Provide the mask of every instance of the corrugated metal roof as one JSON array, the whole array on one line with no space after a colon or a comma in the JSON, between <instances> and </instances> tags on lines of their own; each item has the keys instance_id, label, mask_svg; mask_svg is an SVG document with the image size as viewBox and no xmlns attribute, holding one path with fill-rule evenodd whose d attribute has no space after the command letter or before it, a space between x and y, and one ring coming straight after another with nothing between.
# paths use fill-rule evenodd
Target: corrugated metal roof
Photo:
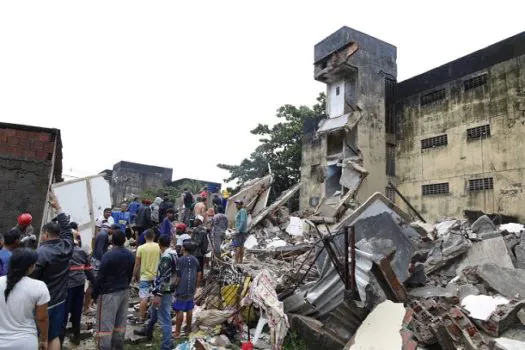
<instances>
[{"instance_id":1,"label":"corrugated metal roof","mask_svg":"<svg viewBox=\"0 0 525 350\"><path fill-rule=\"evenodd\" d=\"M321 315L328 313L344 301L345 286L334 266L328 261L329 266L326 271L316 283L311 287L306 296L306 300L318 310ZM366 294L365 289L370 280L370 271L373 265L372 259L372 255L356 249L356 278L359 294L362 300L366 300Z\"/></svg>"}]
</instances>

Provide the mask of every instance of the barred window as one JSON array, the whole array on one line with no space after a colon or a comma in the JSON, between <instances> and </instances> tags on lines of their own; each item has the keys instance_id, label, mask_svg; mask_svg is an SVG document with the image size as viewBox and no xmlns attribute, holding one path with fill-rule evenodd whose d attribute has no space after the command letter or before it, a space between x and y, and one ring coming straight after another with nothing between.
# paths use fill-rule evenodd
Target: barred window
<instances>
[{"instance_id":1,"label":"barred window","mask_svg":"<svg viewBox=\"0 0 525 350\"><path fill-rule=\"evenodd\" d=\"M445 89L441 89L427 94L422 96L421 95L420 102L421 106L429 104L446 98L446 91Z\"/></svg>"},{"instance_id":2,"label":"barred window","mask_svg":"<svg viewBox=\"0 0 525 350\"><path fill-rule=\"evenodd\" d=\"M488 79L487 78L487 74L483 74L483 75L478 76L464 81L464 90L467 91L486 84Z\"/></svg>"},{"instance_id":3,"label":"barred window","mask_svg":"<svg viewBox=\"0 0 525 350\"><path fill-rule=\"evenodd\" d=\"M489 178L485 178L475 179L469 180L469 191L478 191L489 190L493 189L493 179L494 178L490 177Z\"/></svg>"},{"instance_id":4,"label":"barred window","mask_svg":"<svg viewBox=\"0 0 525 350\"><path fill-rule=\"evenodd\" d=\"M385 192L386 197L390 200L390 201L395 203L395 201L396 193L394 189L390 187L386 187Z\"/></svg>"},{"instance_id":5,"label":"barred window","mask_svg":"<svg viewBox=\"0 0 525 350\"><path fill-rule=\"evenodd\" d=\"M449 183L436 183L438 184L434 184L422 185L422 195L425 196L429 195L448 194L449 192Z\"/></svg>"},{"instance_id":6,"label":"barred window","mask_svg":"<svg viewBox=\"0 0 525 350\"><path fill-rule=\"evenodd\" d=\"M490 137L491 135L490 129L490 125L487 125L489 124L481 126L467 129L467 140L473 140L485 138Z\"/></svg>"},{"instance_id":7,"label":"barred window","mask_svg":"<svg viewBox=\"0 0 525 350\"><path fill-rule=\"evenodd\" d=\"M421 147L422 149L435 148L433 147L447 146L448 144L448 138L447 134L443 134L435 137L424 139L421 140Z\"/></svg>"}]
</instances>

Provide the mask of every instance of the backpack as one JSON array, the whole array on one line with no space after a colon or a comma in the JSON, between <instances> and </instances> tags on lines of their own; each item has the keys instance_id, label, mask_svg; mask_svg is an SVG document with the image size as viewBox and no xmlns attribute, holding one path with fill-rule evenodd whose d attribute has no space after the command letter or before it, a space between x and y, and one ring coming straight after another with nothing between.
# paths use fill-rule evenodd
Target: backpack
<instances>
[{"instance_id":1,"label":"backpack","mask_svg":"<svg viewBox=\"0 0 525 350\"><path fill-rule=\"evenodd\" d=\"M155 207L151 208L151 220L155 223L159 223L159 207Z\"/></svg>"}]
</instances>

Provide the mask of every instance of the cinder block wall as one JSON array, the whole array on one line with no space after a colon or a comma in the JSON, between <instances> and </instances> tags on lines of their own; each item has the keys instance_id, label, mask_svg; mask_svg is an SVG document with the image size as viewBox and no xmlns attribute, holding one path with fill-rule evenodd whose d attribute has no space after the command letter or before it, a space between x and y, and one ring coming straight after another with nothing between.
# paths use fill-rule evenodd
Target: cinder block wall
<instances>
[{"instance_id":1,"label":"cinder block wall","mask_svg":"<svg viewBox=\"0 0 525 350\"><path fill-rule=\"evenodd\" d=\"M52 165L52 161L56 138L59 133L59 130L28 127L21 128L7 124L0 124L0 232L4 233L16 224L17 216L24 211L32 214L34 227L38 232L40 229ZM61 174L61 155L59 169Z\"/></svg>"}]
</instances>

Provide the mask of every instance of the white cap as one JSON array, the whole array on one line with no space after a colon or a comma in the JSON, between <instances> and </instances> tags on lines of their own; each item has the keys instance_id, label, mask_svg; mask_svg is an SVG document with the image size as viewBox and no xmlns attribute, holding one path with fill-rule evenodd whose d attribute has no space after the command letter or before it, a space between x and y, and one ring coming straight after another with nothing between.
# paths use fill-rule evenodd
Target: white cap
<instances>
[{"instance_id":1,"label":"white cap","mask_svg":"<svg viewBox=\"0 0 525 350\"><path fill-rule=\"evenodd\" d=\"M204 220L203 216L199 215L196 215L195 220L201 220L199 221L204 222Z\"/></svg>"}]
</instances>

